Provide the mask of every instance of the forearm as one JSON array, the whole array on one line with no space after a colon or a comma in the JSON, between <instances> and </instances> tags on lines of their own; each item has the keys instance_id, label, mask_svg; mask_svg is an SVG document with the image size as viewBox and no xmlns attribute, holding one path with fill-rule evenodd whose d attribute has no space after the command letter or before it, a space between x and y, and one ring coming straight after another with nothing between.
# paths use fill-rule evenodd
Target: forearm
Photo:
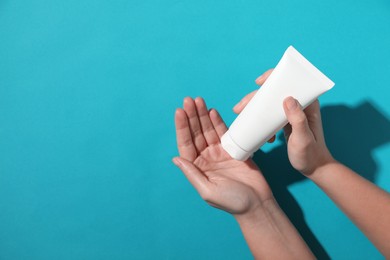
<instances>
[{"instance_id":1,"label":"forearm","mask_svg":"<svg viewBox=\"0 0 390 260\"><path fill-rule=\"evenodd\" d=\"M386 192L345 166L335 161L316 170L310 177L339 207L362 231L385 256L390 257L390 195Z\"/></svg>"},{"instance_id":2,"label":"forearm","mask_svg":"<svg viewBox=\"0 0 390 260\"><path fill-rule=\"evenodd\" d=\"M274 199L264 201L263 205L252 212L247 214L235 216L250 249L255 259L314 259L314 256L298 232L286 216Z\"/></svg>"}]
</instances>

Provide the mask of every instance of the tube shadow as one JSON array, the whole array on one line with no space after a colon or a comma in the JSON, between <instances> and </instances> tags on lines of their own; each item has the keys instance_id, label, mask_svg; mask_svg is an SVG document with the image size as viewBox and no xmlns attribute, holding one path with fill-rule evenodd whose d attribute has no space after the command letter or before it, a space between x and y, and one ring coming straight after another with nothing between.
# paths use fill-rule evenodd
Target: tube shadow
<instances>
[{"instance_id":1,"label":"tube shadow","mask_svg":"<svg viewBox=\"0 0 390 260\"><path fill-rule=\"evenodd\" d=\"M376 179L377 165L372 155L372 151L376 148L390 141L390 120L375 107L371 101L365 101L354 107L349 107L342 105L330 106L326 106L321 109L322 118L326 142L329 149L335 158L360 174L373 183ZM318 259L330 259L329 255L319 242L306 223L302 210L297 202L288 190L287 187L292 184L306 179L303 175L293 169L288 160L285 142L282 133L277 137L283 140L283 144L266 153L259 151L254 155L253 160L260 167L272 190L280 206L293 223Z\"/></svg>"}]
</instances>

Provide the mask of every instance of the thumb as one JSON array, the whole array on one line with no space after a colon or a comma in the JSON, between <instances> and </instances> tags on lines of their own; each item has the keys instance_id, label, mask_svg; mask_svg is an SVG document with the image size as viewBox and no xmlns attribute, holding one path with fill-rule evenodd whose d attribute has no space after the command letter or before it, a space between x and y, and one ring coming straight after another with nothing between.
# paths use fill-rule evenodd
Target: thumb
<instances>
[{"instance_id":1,"label":"thumb","mask_svg":"<svg viewBox=\"0 0 390 260\"><path fill-rule=\"evenodd\" d=\"M292 134L298 138L298 140L302 140L302 141L309 138L312 138L313 135L309 127L308 121L306 116L299 102L292 97L289 97L285 99L283 104L286 116L291 126L292 130Z\"/></svg>"},{"instance_id":2,"label":"thumb","mask_svg":"<svg viewBox=\"0 0 390 260\"><path fill-rule=\"evenodd\" d=\"M172 160L175 165L181 170L189 181L194 187L204 200L207 195L209 190L208 188L210 186L207 178L194 164L187 160L183 158L179 157L174 157Z\"/></svg>"}]
</instances>

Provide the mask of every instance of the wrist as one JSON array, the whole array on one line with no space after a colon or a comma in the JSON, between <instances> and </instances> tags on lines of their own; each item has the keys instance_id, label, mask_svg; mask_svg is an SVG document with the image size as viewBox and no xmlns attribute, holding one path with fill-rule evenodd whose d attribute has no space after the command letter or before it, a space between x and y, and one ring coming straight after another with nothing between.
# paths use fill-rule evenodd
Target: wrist
<instances>
[{"instance_id":1,"label":"wrist","mask_svg":"<svg viewBox=\"0 0 390 260\"><path fill-rule=\"evenodd\" d=\"M304 241L279 206L275 199L272 196L272 198L262 201L261 206L256 208L244 214L234 215L255 259L262 259L266 258L273 259L314 259L314 257Z\"/></svg>"},{"instance_id":2,"label":"wrist","mask_svg":"<svg viewBox=\"0 0 390 260\"><path fill-rule=\"evenodd\" d=\"M259 198L259 203L246 212L245 213L235 214L233 215L240 226L244 225L245 226L251 226L261 224L263 224L270 221L270 211L273 211L278 205L274 197L273 196L269 198L262 201Z\"/></svg>"},{"instance_id":3,"label":"wrist","mask_svg":"<svg viewBox=\"0 0 390 260\"><path fill-rule=\"evenodd\" d=\"M321 149L322 151L321 153L317 153L317 156L316 156L312 159L314 163L313 166L300 172L304 175L310 179L311 179L314 174L314 173L323 171L321 170L328 165L332 164L337 161L333 158L333 156L332 155L326 147L325 149Z\"/></svg>"},{"instance_id":4,"label":"wrist","mask_svg":"<svg viewBox=\"0 0 390 260\"><path fill-rule=\"evenodd\" d=\"M323 177L323 176L332 171L331 168L332 168L336 165L340 165L342 163L340 163L332 157L332 158L320 165L308 176L307 177L316 183L320 181Z\"/></svg>"}]
</instances>

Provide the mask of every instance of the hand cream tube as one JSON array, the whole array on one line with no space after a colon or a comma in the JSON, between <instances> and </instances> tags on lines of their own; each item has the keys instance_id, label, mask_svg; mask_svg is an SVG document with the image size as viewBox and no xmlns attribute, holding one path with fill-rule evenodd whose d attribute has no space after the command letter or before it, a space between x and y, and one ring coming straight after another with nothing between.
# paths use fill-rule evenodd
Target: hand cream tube
<instances>
[{"instance_id":1,"label":"hand cream tube","mask_svg":"<svg viewBox=\"0 0 390 260\"><path fill-rule=\"evenodd\" d=\"M287 119L284 112L283 105L284 98L291 96L298 100L301 105L305 108L319 97L319 96L333 87L334 83L328 78L297 51L294 47L290 46L286 51L272 73L256 94L234 121L228 130L221 139L222 147L228 152L230 156L237 160L246 160L266 142L282 128L287 124Z\"/></svg>"}]
</instances>

